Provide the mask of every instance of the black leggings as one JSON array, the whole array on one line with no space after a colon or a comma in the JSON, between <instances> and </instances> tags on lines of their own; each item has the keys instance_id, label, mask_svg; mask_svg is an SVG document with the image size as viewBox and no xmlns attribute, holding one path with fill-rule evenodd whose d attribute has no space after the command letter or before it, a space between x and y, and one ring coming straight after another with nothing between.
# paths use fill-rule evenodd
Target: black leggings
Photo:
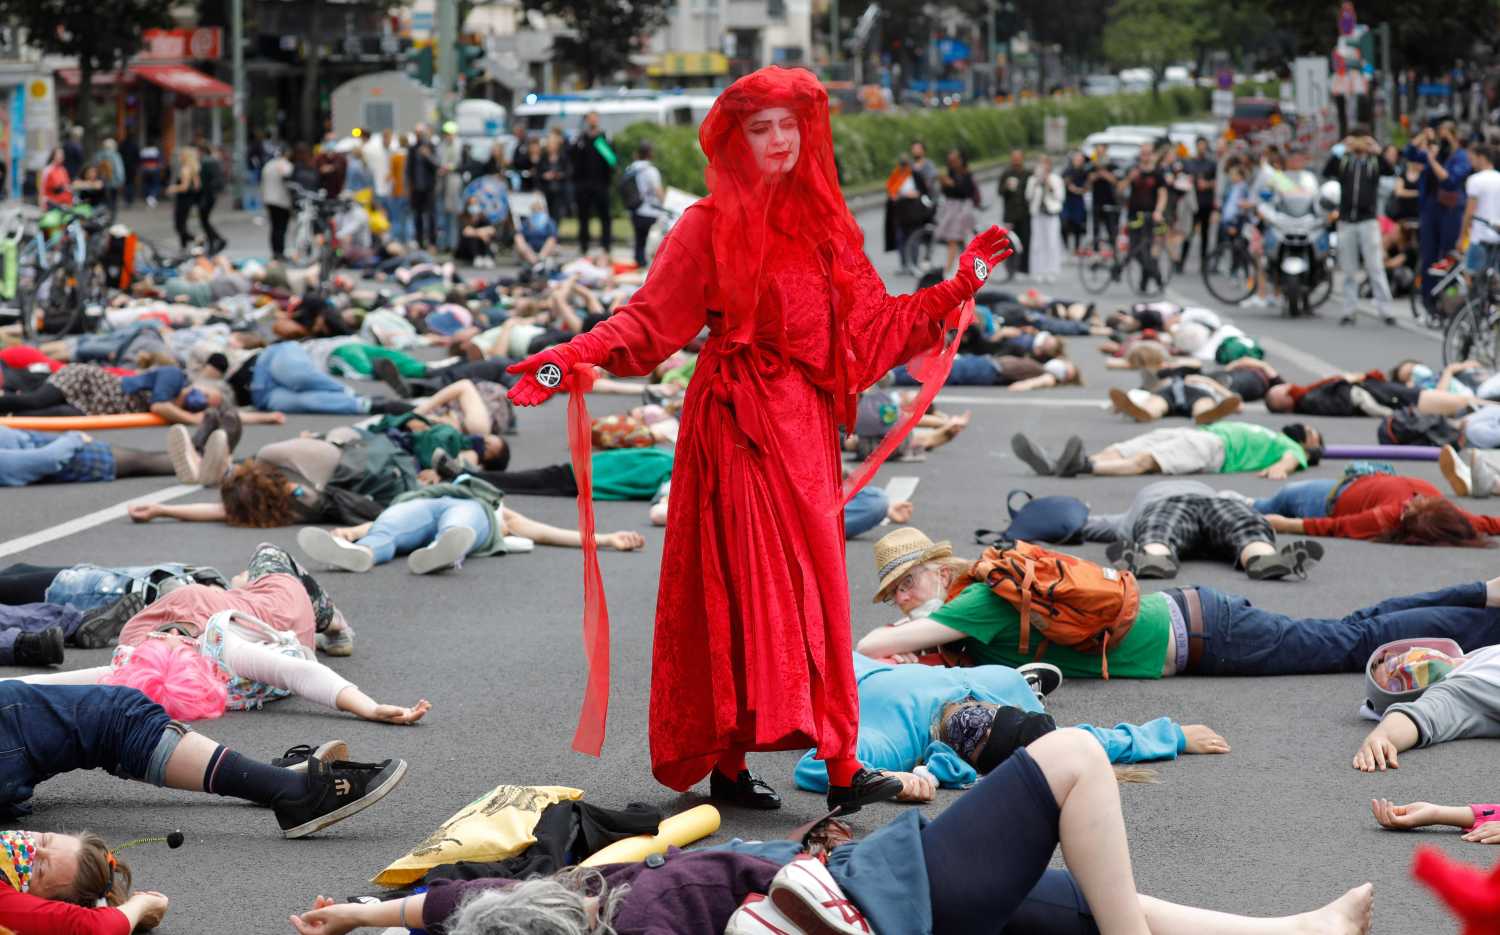
<instances>
[{"instance_id":1,"label":"black leggings","mask_svg":"<svg viewBox=\"0 0 1500 935\"><path fill-rule=\"evenodd\" d=\"M506 493L577 497L579 490L570 464L557 464L535 469L511 471L472 471L471 474L497 487Z\"/></svg>"},{"instance_id":2,"label":"black leggings","mask_svg":"<svg viewBox=\"0 0 1500 935\"><path fill-rule=\"evenodd\" d=\"M920 831L930 893L934 935L962 935L994 931L1020 909L1042 877L1059 842L1060 809L1043 772L1026 751L1021 748ZM1005 837L1004 849L995 849L997 834ZM985 860L975 860L977 854L987 855Z\"/></svg>"},{"instance_id":3,"label":"black leggings","mask_svg":"<svg viewBox=\"0 0 1500 935\"><path fill-rule=\"evenodd\" d=\"M152 452L114 446L110 448L115 461L115 474L117 478L145 476L167 476L175 474L170 457L166 452Z\"/></svg>"},{"instance_id":4,"label":"black leggings","mask_svg":"<svg viewBox=\"0 0 1500 935\"><path fill-rule=\"evenodd\" d=\"M29 392L0 395L0 414L26 414L42 416L71 415L75 416L84 414L68 403L66 398L60 389L51 382Z\"/></svg>"},{"instance_id":5,"label":"black leggings","mask_svg":"<svg viewBox=\"0 0 1500 935\"><path fill-rule=\"evenodd\" d=\"M429 369L425 377L408 381L417 395L431 395L440 389L460 380L488 381L510 387L517 383L517 376L507 373L506 369L515 362L508 357L491 357L483 360L459 363L436 369Z\"/></svg>"},{"instance_id":6,"label":"black leggings","mask_svg":"<svg viewBox=\"0 0 1500 935\"><path fill-rule=\"evenodd\" d=\"M46 590L58 574L66 570L70 566L39 566L26 563L17 563L0 570L0 604L9 605L17 605L44 602Z\"/></svg>"}]
</instances>

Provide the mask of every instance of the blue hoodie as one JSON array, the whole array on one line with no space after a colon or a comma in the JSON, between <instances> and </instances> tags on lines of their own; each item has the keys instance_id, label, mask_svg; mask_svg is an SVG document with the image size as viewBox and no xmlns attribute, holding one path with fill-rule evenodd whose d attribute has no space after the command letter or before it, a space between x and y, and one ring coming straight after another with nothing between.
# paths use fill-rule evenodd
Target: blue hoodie
<instances>
[{"instance_id":1,"label":"blue hoodie","mask_svg":"<svg viewBox=\"0 0 1500 935\"><path fill-rule=\"evenodd\" d=\"M942 668L915 664L885 665L855 652L853 659L859 695L860 719L857 754L861 762L873 768L907 772L924 762L942 787L967 787L979 779L976 770L945 743L931 739L931 727L945 704L971 699L1038 712L1044 709L1020 673L1010 667L993 665L964 668ZM1178 724L1164 716L1142 725L1120 724L1111 730L1078 724L1097 738L1114 764L1174 758L1186 747L1186 738ZM811 750L799 761L793 774L798 788L825 793L828 787L826 767Z\"/></svg>"}]
</instances>

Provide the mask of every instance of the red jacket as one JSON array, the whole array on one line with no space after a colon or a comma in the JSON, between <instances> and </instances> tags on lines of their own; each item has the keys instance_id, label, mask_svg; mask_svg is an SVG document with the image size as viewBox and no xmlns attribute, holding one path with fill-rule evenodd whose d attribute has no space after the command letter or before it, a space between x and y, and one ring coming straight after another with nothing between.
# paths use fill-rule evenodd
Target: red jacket
<instances>
[{"instance_id":1,"label":"red jacket","mask_svg":"<svg viewBox=\"0 0 1500 935\"><path fill-rule=\"evenodd\" d=\"M0 925L10 929L17 935L130 935L131 927L125 915L115 908L84 908L67 903L44 899L15 890L0 882Z\"/></svg>"},{"instance_id":2,"label":"red jacket","mask_svg":"<svg viewBox=\"0 0 1500 935\"><path fill-rule=\"evenodd\" d=\"M1329 517L1303 519L1304 531L1310 535L1372 540L1396 526L1406 503L1415 496L1441 496L1440 491L1427 481L1418 478L1377 474L1365 476L1351 483L1337 499ZM1462 513L1480 534L1500 535L1500 517Z\"/></svg>"}]
</instances>

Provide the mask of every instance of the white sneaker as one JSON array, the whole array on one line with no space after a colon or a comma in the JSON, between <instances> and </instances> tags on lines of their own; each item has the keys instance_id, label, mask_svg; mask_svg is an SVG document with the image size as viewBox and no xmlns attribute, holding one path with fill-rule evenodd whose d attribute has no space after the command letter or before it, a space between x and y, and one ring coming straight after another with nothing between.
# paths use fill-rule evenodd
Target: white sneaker
<instances>
[{"instance_id":1,"label":"white sneaker","mask_svg":"<svg viewBox=\"0 0 1500 935\"><path fill-rule=\"evenodd\" d=\"M731 916L726 926L724 935L801 935L801 930L797 928L793 922L780 913L772 903L764 896L752 893L747 896L742 904Z\"/></svg>"},{"instance_id":2,"label":"white sneaker","mask_svg":"<svg viewBox=\"0 0 1500 935\"><path fill-rule=\"evenodd\" d=\"M408 557L408 568L414 574L427 574L459 565L477 539L473 529L466 527L452 527L445 530L430 544L414 551Z\"/></svg>"},{"instance_id":3,"label":"white sneaker","mask_svg":"<svg viewBox=\"0 0 1500 935\"><path fill-rule=\"evenodd\" d=\"M198 472L198 483L206 487L214 487L219 486L230 463L230 452L227 434L224 429L218 429L211 433L205 445Z\"/></svg>"},{"instance_id":4,"label":"white sneaker","mask_svg":"<svg viewBox=\"0 0 1500 935\"><path fill-rule=\"evenodd\" d=\"M315 527L304 527L298 533L297 542L300 549L311 558L325 565L357 573L368 572L374 565L373 551L337 537L327 530Z\"/></svg>"},{"instance_id":5,"label":"white sneaker","mask_svg":"<svg viewBox=\"0 0 1500 935\"><path fill-rule=\"evenodd\" d=\"M796 930L813 935L871 935L872 928L859 909L850 901L821 861L811 857L799 857L783 867L773 878L768 897L781 914L796 925Z\"/></svg>"},{"instance_id":6,"label":"white sneaker","mask_svg":"<svg viewBox=\"0 0 1500 935\"><path fill-rule=\"evenodd\" d=\"M1471 448L1465 450L1462 460L1466 462L1471 475L1470 496L1477 498L1487 498L1493 495L1495 488L1497 477L1496 473L1485 458L1483 452L1477 449Z\"/></svg>"},{"instance_id":7,"label":"white sneaker","mask_svg":"<svg viewBox=\"0 0 1500 935\"><path fill-rule=\"evenodd\" d=\"M1463 497L1469 496L1472 489L1472 473L1468 465L1455 449L1450 445L1445 445L1440 449L1439 460L1440 470L1456 496Z\"/></svg>"},{"instance_id":8,"label":"white sneaker","mask_svg":"<svg viewBox=\"0 0 1500 935\"><path fill-rule=\"evenodd\" d=\"M190 430L184 425L179 424L169 428L166 441L166 448L177 479L181 484L200 484L201 460L193 445Z\"/></svg>"},{"instance_id":9,"label":"white sneaker","mask_svg":"<svg viewBox=\"0 0 1500 935\"><path fill-rule=\"evenodd\" d=\"M535 544L534 540L528 538L515 535L506 535L503 540L508 554L520 554L533 552L535 548Z\"/></svg>"},{"instance_id":10,"label":"white sneaker","mask_svg":"<svg viewBox=\"0 0 1500 935\"><path fill-rule=\"evenodd\" d=\"M1268 300L1258 295L1253 295L1240 302L1238 307L1245 308L1267 308L1270 304Z\"/></svg>"}]
</instances>

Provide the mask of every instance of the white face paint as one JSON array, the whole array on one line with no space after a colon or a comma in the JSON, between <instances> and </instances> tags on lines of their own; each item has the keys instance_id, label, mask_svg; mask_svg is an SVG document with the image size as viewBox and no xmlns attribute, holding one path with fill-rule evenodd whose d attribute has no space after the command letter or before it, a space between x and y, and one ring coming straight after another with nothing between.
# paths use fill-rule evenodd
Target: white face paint
<instances>
[{"instance_id":1,"label":"white face paint","mask_svg":"<svg viewBox=\"0 0 1500 935\"><path fill-rule=\"evenodd\" d=\"M791 172L795 166L800 153L800 127L795 114L787 108L777 107L758 111L744 121L742 128L758 167L762 173L768 176L775 176Z\"/></svg>"}]
</instances>

